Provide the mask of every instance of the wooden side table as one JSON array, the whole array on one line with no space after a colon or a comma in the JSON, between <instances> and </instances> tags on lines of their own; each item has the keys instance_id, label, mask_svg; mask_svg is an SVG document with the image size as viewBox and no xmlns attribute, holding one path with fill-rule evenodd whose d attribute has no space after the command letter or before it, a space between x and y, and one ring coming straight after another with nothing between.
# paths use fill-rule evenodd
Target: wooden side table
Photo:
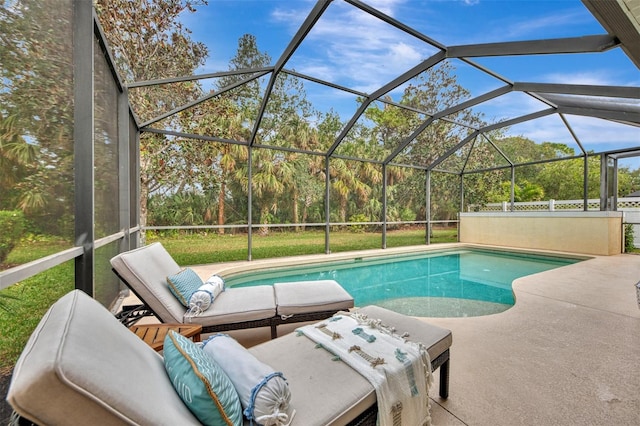
<instances>
[{"instance_id":1,"label":"wooden side table","mask_svg":"<svg viewBox=\"0 0 640 426\"><path fill-rule=\"evenodd\" d=\"M155 350L160 352L163 348L164 340L167 334L171 329L188 338L192 338L194 342L200 342L201 338L202 326L197 324L146 324L144 325L132 325L129 329Z\"/></svg>"}]
</instances>

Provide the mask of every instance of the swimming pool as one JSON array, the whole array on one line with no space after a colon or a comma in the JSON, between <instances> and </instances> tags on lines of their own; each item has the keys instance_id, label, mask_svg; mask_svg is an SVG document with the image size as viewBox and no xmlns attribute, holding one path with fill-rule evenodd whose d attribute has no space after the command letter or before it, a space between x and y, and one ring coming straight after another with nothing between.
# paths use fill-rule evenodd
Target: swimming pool
<instances>
[{"instance_id":1,"label":"swimming pool","mask_svg":"<svg viewBox=\"0 0 640 426\"><path fill-rule=\"evenodd\" d=\"M435 250L411 254L356 258L348 260L260 270L247 273L235 274L224 278L227 286L271 285L276 282L335 279L354 297L356 306L375 304L408 315L438 317L459 317L485 315L504 311L515 304L511 283L517 278L578 262L584 258L563 257L480 249Z\"/></svg>"}]
</instances>

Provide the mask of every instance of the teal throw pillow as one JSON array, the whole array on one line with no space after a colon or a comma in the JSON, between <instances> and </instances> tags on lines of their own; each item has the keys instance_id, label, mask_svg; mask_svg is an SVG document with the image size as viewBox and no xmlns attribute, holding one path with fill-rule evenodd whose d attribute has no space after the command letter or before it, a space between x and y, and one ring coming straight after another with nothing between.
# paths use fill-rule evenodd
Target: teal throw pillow
<instances>
[{"instance_id":1,"label":"teal throw pillow","mask_svg":"<svg viewBox=\"0 0 640 426\"><path fill-rule=\"evenodd\" d=\"M221 368L198 346L189 339L171 330L167 335L164 342L164 360L165 368L176 391L193 414L205 425L241 426L243 422L242 409L239 397L231 381Z\"/></svg>"},{"instance_id":2,"label":"teal throw pillow","mask_svg":"<svg viewBox=\"0 0 640 426\"><path fill-rule=\"evenodd\" d=\"M170 290L174 295L185 307L189 307L189 300L192 294L198 290L203 283L200 277L190 268L185 268L176 274L167 276L167 283Z\"/></svg>"}]
</instances>

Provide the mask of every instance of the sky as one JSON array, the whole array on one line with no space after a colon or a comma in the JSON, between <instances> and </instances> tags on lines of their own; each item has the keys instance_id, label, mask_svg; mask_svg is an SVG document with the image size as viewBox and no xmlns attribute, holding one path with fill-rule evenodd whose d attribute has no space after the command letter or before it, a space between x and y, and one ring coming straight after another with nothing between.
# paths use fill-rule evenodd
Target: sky
<instances>
[{"instance_id":1,"label":"sky","mask_svg":"<svg viewBox=\"0 0 640 426\"><path fill-rule=\"evenodd\" d=\"M444 46L599 35L607 33L580 0L364 0L368 4ZM381 21L340 0L334 0L303 42L284 67L369 94L435 53L436 48ZM209 0L208 6L199 6L196 13L181 16L185 26L192 30L192 38L207 45L210 53L206 63L197 73L206 73L229 70L229 60L236 54L238 41L245 33L254 34L260 51L268 53L275 63L314 6L314 0ZM640 87L640 71L619 48L596 54L548 55L476 58L472 61L513 82L561 83ZM602 151L640 146L640 129L586 117L568 116L568 122L587 150ZM548 108L544 104L522 93L512 92L475 109L491 122L515 117ZM564 143L578 149L573 137L559 117L554 116L514 126L510 130L510 135L527 137L537 142L550 141ZM349 120L357 107L355 96L311 83L304 83L307 96L320 111L336 110L344 120ZM473 98L505 84L454 58L451 63L455 68L458 83L468 89ZM399 101L402 86L389 95Z\"/></svg>"}]
</instances>

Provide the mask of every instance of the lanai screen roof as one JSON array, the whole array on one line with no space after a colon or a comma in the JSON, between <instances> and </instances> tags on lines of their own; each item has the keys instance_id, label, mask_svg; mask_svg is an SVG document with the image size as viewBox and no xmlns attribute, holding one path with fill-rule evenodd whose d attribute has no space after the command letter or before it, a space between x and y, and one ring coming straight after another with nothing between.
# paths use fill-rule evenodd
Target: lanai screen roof
<instances>
[{"instance_id":1,"label":"lanai screen roof","mask_svg":"<svg viewBox=\"0 0 640 426\"><path fill-rule=\"evenodd\" d=\"M484 164L484 168L502 168L528 162L508 157L495 140L494 132L509 129L508 135L527 135L521 128L554 129L545 141L564 143L574 149L568 158L603 152L623 157L640 153L640 100L639 73L629 85L615 86L523 81L510 73L510 65L517 61L536 61L550 74L554 69L554 58L567 55L588 59L584 64L607 60L613 55L624 55L635 72L640 68L640 0L583 0L583 4L604 29L600 32L550 39L508 41L466 45L448 45L372 6L373 2L353 0L318 0L289 42L268 67L226 71L128 84L129 89L160 87L196 79L203 85L232 74L243 76L242 82L208 91L204 88L200 96L181 106L158 112L156 116L138 116L142 130L165 135L305 152L305 148L287 142L286 138L276 137L262 127L263 119L269 112L269 99L275 85L285 76L293 76L302 81L311 101L321 105L328 98L341 101L350 100L353 110L341 115L344 125L332 139L313 149L312 154L460 173L472 172L467 159L474 155L474 146L495 152L493 164ZM400 58L407 64L403 72L374 87L363 87L330 71L330 64L315 63L311 52L321 46L327 20L344 21L345 49L359 50L358 39L370 43L371 39L363 30L362 22L367 22L367 28L385 28L384 43L392 39L398 46L419 44L424 58ZM176 124L175 117L226 93L232 93L241 83L258 81L261 92L261 100L252 122L244 123L246 136L230 139L214 134L193 134ZM443 65L452 65L461 86L467 81L482 82L483 89L446 108L423 110L403 104L400 99L403 90L428 70ZM349 149L352 139L350 134L356 123L368 126L365 112L370 107L398 109L413 116L414 126L394 142L377 151L374 158L360 158L355 149ZM414 157L406 155L420 139L420 135L438 122L447 122L447 141L427 162L417 163ZM480 112L492 106L499 106L500 115L468 122L458 113L471 110ZM380 57L368 56L366 49L362 49L361 67L386 69ZM445 86L438 95L447 96ZM449 162L451 156L457 157L459 161Z\"/></svg>"}]
</instances>

